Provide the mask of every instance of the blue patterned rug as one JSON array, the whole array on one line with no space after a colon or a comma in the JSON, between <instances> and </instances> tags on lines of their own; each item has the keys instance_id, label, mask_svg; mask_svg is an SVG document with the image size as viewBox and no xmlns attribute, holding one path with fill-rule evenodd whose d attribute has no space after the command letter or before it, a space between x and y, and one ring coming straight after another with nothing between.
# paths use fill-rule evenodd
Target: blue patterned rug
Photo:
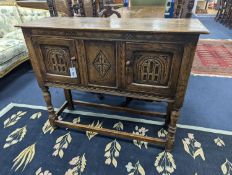
<instances>
[{"instance_id":1,"label":"blue patterned rug","mask_svg":"<svg viewBox=\"0 0 232 175\"><path fill-rule=\"evenodd\" d=\"M168 153L164 151L156 146L134 140L126 140L115 138L105 137L92 132L79 132L67 129L52 129L47 119L46 107L17 104L10 104L0 112L0 125L1 129L0 142L0 175L14 174L21 175L123 175L224 175L230 175L232 172L232 132L185 125L178 125L175 147L173 153ZM76 123L88 124L94 126L126 131L142 135L158 137L165 137L166 131L162 129L162 122L149 120L142 118L130 118L130 117L89 112L85 111L67 111L58 119L69 121Z\"/></svg>"}]
</instances>

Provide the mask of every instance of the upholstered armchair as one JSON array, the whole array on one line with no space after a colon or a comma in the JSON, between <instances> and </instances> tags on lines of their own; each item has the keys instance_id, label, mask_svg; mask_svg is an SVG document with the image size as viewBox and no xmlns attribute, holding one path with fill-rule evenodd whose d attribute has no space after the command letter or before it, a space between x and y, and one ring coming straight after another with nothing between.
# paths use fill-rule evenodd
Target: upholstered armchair
<instances>
[{"instance_id":1,"label":"upholstered armchair","mask_svg":"<svg viewBox=\"0 0 232 175\"><path fill-rule=\"evenodd\" d=\"M0 2L0 79L16 67L29 58L27 49L21 29L19 29L13 26L23 23L39 19L45 17L49 16L49 14L47 10L34 9L21 7L18 6L14 3L4 3Z\"/></svg>"}]
</instances>

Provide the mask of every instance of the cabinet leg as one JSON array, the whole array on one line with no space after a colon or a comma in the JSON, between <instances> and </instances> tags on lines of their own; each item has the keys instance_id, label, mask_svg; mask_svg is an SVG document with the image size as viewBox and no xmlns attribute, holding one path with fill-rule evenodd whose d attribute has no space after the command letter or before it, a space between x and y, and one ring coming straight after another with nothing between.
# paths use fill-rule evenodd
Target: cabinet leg
<instances>
[{"instance_id":1,"label":"cabinet leg","mask_svg":"<svg viewBox=\"0 0 232 175\"><path fill-rule=\"evenodd\" d=\"M173 103L168 103L167 110L167 115L165 121L164 127L167 128L168 128L168 126L170 122L171 113L173 109Z\"/></svg>"},{"instance_id":2,"label":"cabinet leg","mask_svg":"<svg viewBox=\"0 0 232 175\"><path fill-rule=\"evenodd\" d=\"M65 98L68 103L68 109L70 110L74 110L74 108L72 96L71 90L68 89L64 89L64 92Z\"/></svg>"},{"instance_id":3,"label":"cabinet leg","mask_svg":"<svg viewBox=\"0 0 232 175\"><path fill-rule=\"evenodd\" d=\"M58 117L55 112L53 107L51 99L51 95L49 91L49 88L47 87L43 87L42 89L44 98L47 105L48 112L49 116L49 121L51 125L51 126L55 128L56 126L55 127L55 122L54 122Z\"/></svg>"},{"instance_id":4,"label":"cabinet leg","mask_svg":"<svg viewBox=\"0 0 232 175\"><path fill-rule=\"evenodd\" d=\"M170 152L172 151L175 139L176 130L176 126L177 120L179 116L179 110L175 111L172 111L171 114L170 118L170 122L168 126L168 132L167 139L165 147L165 150Z\"/></svg>"}]
</instances>

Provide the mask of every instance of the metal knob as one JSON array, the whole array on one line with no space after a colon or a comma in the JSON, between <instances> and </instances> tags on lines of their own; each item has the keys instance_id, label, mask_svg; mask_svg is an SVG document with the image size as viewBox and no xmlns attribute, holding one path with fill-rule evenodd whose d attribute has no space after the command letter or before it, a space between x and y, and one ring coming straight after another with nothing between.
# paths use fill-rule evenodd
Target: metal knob
<instances>
[{"instance_id":1,"label":"metal knob","mask_svg":"<svg viewBox=\"0 0 232 175\"><path fill-rule=\"evenodd\" d=\"M130 61L126 61L126 66L128 66L132 63Z\"/></svg>"},{"instance_id":2,"label":"metal knob","mask_svg":"<svg viewBox=\"0 0 232 175\"><path fill-rule=\"evenodd\" d=\"M76 59L74 55L72 58L71 56L71 61L75 61Z\"/></svg>"}]
</instances>

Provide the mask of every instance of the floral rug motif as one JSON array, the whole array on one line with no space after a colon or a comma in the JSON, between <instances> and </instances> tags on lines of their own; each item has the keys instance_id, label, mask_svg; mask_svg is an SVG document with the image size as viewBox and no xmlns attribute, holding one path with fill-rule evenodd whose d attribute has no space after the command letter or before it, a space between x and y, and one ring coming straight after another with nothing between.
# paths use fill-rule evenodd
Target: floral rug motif
<instances>
[{"instance_id":1,"label":"floral rug motif","mask_svg":"<svg viewBox=\"0 0 232 175\"><path fill-rule=\"evenodd\" d=\"M204 39L200 39L198 43L192 69L193 74L222 76L228 76L232 77L232 40L222 40Z\"/></svg>"},{"instance_id":2,"label":"floral rug motif","mask_svg":"<svg viewBox=\"0 0 232 175\"><path fill-rule=\"evenodd\" d=\"M10 104L0 112L0 125L1 129L0 144L0 174L3 175L155 175L230 175L232 172L232 132L192 126L182 125L178 125L177 136L173 153L165 152L163 149L145 142L108 137L99 135L94 132L80 132L72 130L59 128L55 130L51 127L47 119L48 115L45 107L19 104ZM164 138L168 132L162 128L162 122L150 120L142 118L134 118L105 114L82 111L66 111L59 119L93 126L125 131L140 135Z\"/></svg>"}]
</instances>

